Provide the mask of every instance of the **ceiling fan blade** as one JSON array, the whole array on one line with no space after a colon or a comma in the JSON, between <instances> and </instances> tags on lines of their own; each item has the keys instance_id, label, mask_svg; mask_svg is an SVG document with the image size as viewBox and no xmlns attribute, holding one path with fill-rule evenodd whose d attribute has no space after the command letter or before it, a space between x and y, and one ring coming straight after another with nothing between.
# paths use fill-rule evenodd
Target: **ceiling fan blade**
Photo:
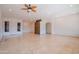
<instances>
[{"instance_id":1,"label":"ceiling fan blade","mask_svg":"<svg viewBox=\"0 0 79 59\"><path fill-rule=\"evenodd\" d=\"M36 6L32 6L32 8L38 8Z\"/></svg>"},{"instance_id":2,"label":"ceiling fan blade","mask_svg":"<svg viewBox=\"0 0 79 59\"><path fill-rule=\"evenodd\" d=\"M28 7L27 3L26 5L25 3L25 7Z\"/></svg>"},{"instance_id":3,"label":"ceiling fan blade","mask_svg":"<svg viewBox=\"0 0 79 59\"><path fill-rule=\"evenodd\" d=\"M27 10L27 8L20 8L23 10Z\"/></svg>"},{"instance_id":4,"label":"ceiling fan blade","mask_svg":"<svg viewBox=\"0 0 79 59\"><path fill-rule=\"evenodd\" d=\"M36 10L34 9L30 9L34 12L36 12Z\"/></svg>"},{"instance_id":5,"label":"ceiling fan blade","mask_svg":"<svg viewBox=\"0 0 79 59\"><path fill-rule=\"evenodd\" d=\"M38 8L32 8L32 10L36 10Z\"/></svg>"},{"instance_id":6,"label":"ceiling fan blade","mask_svg":"<svg viewBox=\"0 0 79 59\"><path fill-rule=\"evenodd\" d=\"M25 8L22 8L22 10L27 10L27 12L33 11L33 12L37 12L36 11L37 6L29 4L24 4ZM29 10L30 10L31 11L29 11Z\"/></svg>"}]
</instances>

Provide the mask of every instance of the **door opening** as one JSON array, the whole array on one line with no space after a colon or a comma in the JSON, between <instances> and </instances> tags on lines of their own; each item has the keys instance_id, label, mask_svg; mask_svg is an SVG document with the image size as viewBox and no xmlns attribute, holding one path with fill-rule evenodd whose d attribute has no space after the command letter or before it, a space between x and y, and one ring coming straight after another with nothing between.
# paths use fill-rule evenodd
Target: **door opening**
<instances>
[{"instance_id":1,"label":"door opening","mask_svg":"<svg viewBox=\"0 0 79 59\"><path fill-rule=\"evenodd\" d=\"M40 24L41 20L37 20L35 23L35 34L40 34Z\"/></svg>"},{"instance_id":2,"label":"door opening","mask_svg":"<svg viewBox=\"0 0 79 59\"><path fill-rule=\"evenodd\" d=\"M51 23L46 23L46 34L51 34L51 30L52 26L51 28Z\"/></svg>"}]
</instances>

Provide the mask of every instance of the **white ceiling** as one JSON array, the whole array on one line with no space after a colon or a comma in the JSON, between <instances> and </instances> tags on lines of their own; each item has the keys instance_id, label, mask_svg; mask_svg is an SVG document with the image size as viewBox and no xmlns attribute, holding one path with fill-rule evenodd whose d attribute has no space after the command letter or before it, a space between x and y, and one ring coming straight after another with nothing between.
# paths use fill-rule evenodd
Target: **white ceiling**
<instances>
[{"instance_id":1,"label":"white ceiling","mask_svg":"<svg viewBox=\"0 0 79 59\"><path fill-rule=\"evenodd\" d=\"M27 13L27 11L24 11L20 9L24 7L24 5L22 4L1 4L0 7L1 13L2 11L2 16L5 17L13 17L25 20L25 19L29 20L28 19L32 20L41 19L52 19L53 18L62 16L74 13L78 13L79 11L79 5L75 4L72 5L68 4L36 4L37 8L37 12L34 13L34 12Z\"/></svg>"}]
</instances>

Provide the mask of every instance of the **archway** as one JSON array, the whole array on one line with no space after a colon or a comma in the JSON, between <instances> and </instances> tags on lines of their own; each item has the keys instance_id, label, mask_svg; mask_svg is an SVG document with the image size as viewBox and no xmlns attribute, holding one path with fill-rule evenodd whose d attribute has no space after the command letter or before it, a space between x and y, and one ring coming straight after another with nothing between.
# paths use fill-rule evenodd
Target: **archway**
<instances>
[{"instance_id":1,"label":"archway","mask_svg":"<svg viewBox=\"0 0 79 59\"><path fill-rule=\"evenodd\" d=\"M50 22L49 22L47 23L46 24L46 34L51 34L52 30L51 31L52 27Z\"/></svg>"}]
</instances>

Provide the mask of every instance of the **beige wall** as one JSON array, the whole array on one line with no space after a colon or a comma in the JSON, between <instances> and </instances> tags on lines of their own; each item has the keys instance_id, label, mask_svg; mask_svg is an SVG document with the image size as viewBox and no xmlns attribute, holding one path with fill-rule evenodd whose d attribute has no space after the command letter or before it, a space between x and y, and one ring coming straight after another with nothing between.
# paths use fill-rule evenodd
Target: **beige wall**
<instances>
[{"instance_id":1,"label":"beige wall","mask_svg":"<svg viewBox=\"0 0 79 59\"><path fill-rule=\"evenodd\" d=\"M77 36L79 36L79 14L77 13L76 13L71 14L73 13L65 15L58 17L51 17L49 21L49 18L45 19L43 18L41 23L41 27L40 30L41 30L41 34L45 34L46 32L46 23L49 22L53 25L52 26L51 31L52 29L52 34L63 35ZM34 25L33 27L32 25L28 24L27 28L28 27L30 27L29 30L31 29L34 29ZM25 24L30 23L28 22ZM33 30L33 31L31 30L33 32L35 31Z\"/></svg>"},{"instance_id":2,"label":"beige wall","mask_svg":"<svg viewBox=\"0 0 79 59\"><path fill-rule=\"evenodd\" d=\"M46 32L46 23L49 22L52 24L52 34L66 35L79 36L79 14L77 13L78 14L73 14L59 17L55 18L51 18L54 20L50 21L42 19L44 20L41 22L41 28L40 31L41 29L41 34L45 34ZM0 36L1 38L1 33L4 35L19 34L23 32L34 32L34 22L30 21L22 21L21 19L11 18L7 18L5 17L1 19L0 20L3 20L2 22L0 21L0 28L2 28L1 23L4 23L5 19L6 20L10 21L10 32L9 33L5 33L3 30L3 33L1 29L0 31ZM16 26L17 22L21 22L22 24L22 30L24 31L18 32L17 33L17 29L16 31L17 27L16 29L17 25ZM0 18L1 18L1 17L0 16ZM3 27L4 27L4 26L3 25Z\"/></svg>"},{"instance_id":3,"label":"beige wall","mask_svg":"<svg viewBox=\"0 0 79 59\"><path fill-rule=\"evenodd\" d=\"M79 25L78 27L79 23L79 14L77 12L79 12L79 7L78 9L79 5L73 5L73 7L71 7L68 5L36 5L39 7L37 9L39 10L35 13L28 13L30 14L26 13L24 13L26 12L19 9L20 7L21 9L21 5L2 5L2 7L0 7L3 13L1 18L3 19L1 19L0 20L4 20L3 21L4 23L5 20L9 20L10 22L10 32L5 34L5 31L4 33L5 35L8 34L6 35L11 34L18 34L18 32L16 30L16 23L19 21L23 23L22 28L23 32L34 32L34 22L32 22L32 20L42 19L41 25L41 29L40 29L42 34L45 34L46 32L46 23L49 22L52 24L52 28L51 31L52 29L52 34L56 34L67 35L79 36ZM1 21L0 21L0 28L2 28ZM11 11L7 10L10 8L13 10ZM78 14L71 14L73 13L77 13ZM25 21L22 19L27 19ZM0 32L2 32L1 29ZM28 20L29 20L31 21L27 21ZM21 31L20 33L22 33Z\"/></svg>"},{"instance_id":4,"label":"beige wall","mask_svg":"<svg viewBox=\"0 0 79 59\"><path fill-rule=\"evenodd\" d=\"M10 35L18 34L22 34L22 26L21 27L21 31L19 33L17 30L17 23L20 22L21 24L22 25L23 25L22 22L22 20L14 18L9 18L6 17L2 18L2 28L3 26L2 31L3 29L2 33L3 31L3 36ZM4 29L4 23L5 21L9 21L9 32L5 32Z\"/></svg>"},{"instance_id":5,"label":"beige wall","mask_svg":"<svg viewBox=\"0 0 79 59\"><path fill-rule=\"evenodd\" d=\"M79 14L77 13L78 14L73 14L60 17L55 19L55 21L54 26L55 24L54 29L54 34L67 35L75 36L79 36Z\"/></svg>"},{"instance_id":6,"label":"beige wall","mask_svg":"<svg viewBox=\"0 0 79 59\"><path fill-rule=\"evenodd\" d=\"M1 11L0 14L0 41L2 37L2 22L1 15Z\"/></svg>"},{"instance_id":7,"label":"beige wall","mask_svg":"<svg viewBox=\"0 0 79 59\"><path fill-rule=\"evenodd\" d=\"M34 32L34 22L32 21L27 20L23 20L23 32Z\"/></svg>"}]
</instances>

